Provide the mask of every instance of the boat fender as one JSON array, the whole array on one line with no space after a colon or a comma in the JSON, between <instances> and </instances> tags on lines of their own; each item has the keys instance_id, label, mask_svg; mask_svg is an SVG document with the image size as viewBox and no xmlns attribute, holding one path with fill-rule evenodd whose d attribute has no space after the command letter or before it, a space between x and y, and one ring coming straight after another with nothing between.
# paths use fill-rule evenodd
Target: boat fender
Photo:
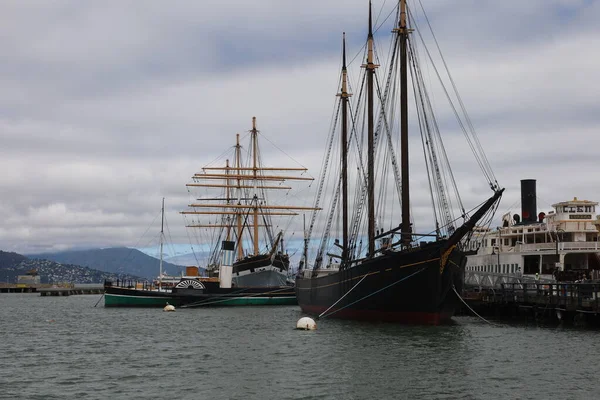
<instances>
[{"instance_id":1,"label":"boat fender","mask_svg":"<svg viewBox=\"0 0 600 400\"><path fill-rule=\"evenodd\" d=\"M170 305L167 301L165 308L164 306L163 311L175 311L175 307L172 305Z\"/></svg>"},{"instance_id":2,"label":"boat fender","mask_svg":"<svg viewBox=\"0 0 600 400\"><path fill-rule=\"evenodd\" d=\"M303 317L298 320L297 324L296 329L303 330L316 330L317 326L315 322L312 318L307 317Z\"/></svg>"}]
</instances>

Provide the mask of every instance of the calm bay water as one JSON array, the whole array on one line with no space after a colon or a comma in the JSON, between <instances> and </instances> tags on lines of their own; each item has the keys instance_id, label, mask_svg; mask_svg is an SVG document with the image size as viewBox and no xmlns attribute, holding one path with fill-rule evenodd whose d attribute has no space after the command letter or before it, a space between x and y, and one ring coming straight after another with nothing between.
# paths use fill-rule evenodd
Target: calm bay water
<instances>
[{"instance_id":1,"label":"calm bay water","mask_svg":"<svg viewBox=\"0 0 600 400\"><path fill-rule=\"evenodd\" d=\"M159 309L105 309L102 301L94 307L100 296L41 297L37 294L0 294L0 399L138 399L159 398L182 399L536 399L592 399L600 397L600 332L594 331L516 325L496 327L470 317L457 317L454 324L440 327L423 327L381 323L365 323L327 319L318 321L318 331L297 331L293 328L302 314L299 307L186 309L167 314Z\"/></svg>"}]
</instances>

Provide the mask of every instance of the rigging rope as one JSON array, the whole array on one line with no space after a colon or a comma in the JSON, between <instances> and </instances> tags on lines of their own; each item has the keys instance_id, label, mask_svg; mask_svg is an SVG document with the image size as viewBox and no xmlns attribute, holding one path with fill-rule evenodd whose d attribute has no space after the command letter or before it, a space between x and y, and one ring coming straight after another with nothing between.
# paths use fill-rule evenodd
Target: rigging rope
<instances>
[{"instance_id":1,"label":"rigging rope","mask_svg":"<svg viewBox=\"0 0 600 400\"><path fill-rule=\"evenodd\" d=\"M485 322L491 325L499 327L503 327L504 325L497 324L490 321L484 318L472 309L460 295L453 284L452 286L453 290L457 296L463 303L464 305L478 317Z\"/></svg>"},{"instance_id":2,"label":"rigging rope","mask_svg":"<svg viewBox=\"0 0 600 400\"><path fill-rule=\"evenodd\" d=\"M493 187L493 183L497 184L494 174L484 153L464 107L464 104L459 100L462 112L465 117L469 130L465 126L456 108L446 87L443 82L440 72L433 62L433 58L419 29L415 29L428 57L431 62L433 70L438 78L446 97L466 139L482 171L488 180L491 186ZM451 77L446 63L441 52L441 50L438 45L438 50L442 59L446 72L450 77L451 82L453 83L453 79ZM454 90L454 94L459 98L458 90L454 84L452 86ZM409 16L415 28L417 25L409 14Z\"/></svg>"},{"instance_id":3,"label":"rigging rope","mask_svg":"<svg viewBox=\"0 0 600 400\"><path fill-rule=\"evenodd\" d=\"M255 296L266 295L278 292L285 290L289 290L293 287L286 287L280 288L275 290L264 292L252 294L246 296L242 296L230 297L220 300L210 301L210 299L203 300L201 301L183 305L179 308L185 308L201 306L216 304L239 299L255 297ZM233 294L242 292L247 289L241 289L237 291L231 293ZM224 297L223 295L218 297Z\"/></svg>"},{"instance_id":4,"label":"rigging rope","mask_svg":"<svg viewBox=\"0 0 600 400\"><path fill-rule=\"evenodd\" d=\"M337 304L345 297L355 288L369 275L367 274L365 274L362 279L347 292L339 299L333 304L318 316L317 318L320 318L325 314L332 308Z\"/></svg>"}]
</instances>

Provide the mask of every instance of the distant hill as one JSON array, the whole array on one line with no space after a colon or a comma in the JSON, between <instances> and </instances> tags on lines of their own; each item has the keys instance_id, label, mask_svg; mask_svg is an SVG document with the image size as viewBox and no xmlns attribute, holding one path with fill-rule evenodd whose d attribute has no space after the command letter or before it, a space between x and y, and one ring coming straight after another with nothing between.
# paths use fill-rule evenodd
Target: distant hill
<instances>
[{"instance_id":1,"label":"distant hill","mask_svg":"<svg viewBox=\"0 0 600 400\"><path fill-rule=\"evenodd\" d=\"M0 250L0 269L13 267L24 261L28 259L27 257L17 253L11 252L5 252Z\"/></svg>"},{"instance_id":2,"label":"distant hill","mask_svg":"<svg viewBox=\"0 0 600 400\"><path fill-rule=\"evenodd\" d=\"M39 275L42 283L102 283L106 280L114 281L118 279L137 281L143 280L140 277L129 274L119 274L101 271L77 265L59 263L52 261L41 259L30 259L17 253L12 253L0 251L0 283L7 283L12 284L16 283L18 275L25 275L33 270Z\"/></svg>"},{"instance_id":3,"label":"distant hill","mask_svg":"<svg viewBox=\"0 0 600 400\"><path fill-rule=\"evenodd\" d=\"M130 274L148 279L153 279L157 277L159 273L159 266L160 260L135 249L122 247L118 248L94 249L89 250L69 251L51 253L31 254L26 256L32 259L45 259L65 264L71 264L83 266L102 271L119 274ZM163 272L172 275L179 275L184 271L184 267L163 261Z\"/></svg>"}]
</instances>

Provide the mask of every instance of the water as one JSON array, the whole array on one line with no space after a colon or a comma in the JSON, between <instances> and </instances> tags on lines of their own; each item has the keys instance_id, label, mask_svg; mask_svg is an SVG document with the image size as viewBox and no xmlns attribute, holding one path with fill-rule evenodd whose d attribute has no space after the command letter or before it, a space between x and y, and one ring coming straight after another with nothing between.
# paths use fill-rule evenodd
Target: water
<instances>
[{"instance_id":1,"label":"water","mask_svg":"<svg viewBox=\"0 0 600 400\"><path fill-rule=\"evenodd\" d=\"M170 314L157 309L105 309L102 302L94 307L100 296L41 297L37 294L0 294L0 399L138 399L159 398L182 399L383 399L586 399L597 398L600 387L598 331L592 331L519 325L495 327L470 317L458 317L453 325L438 327L425 327L380 323L365 323L327 319L318 321L318 331L298 331L294 329L297 320L303 315L298 307L182 309Z\"/></svg>"}]
</instances>

